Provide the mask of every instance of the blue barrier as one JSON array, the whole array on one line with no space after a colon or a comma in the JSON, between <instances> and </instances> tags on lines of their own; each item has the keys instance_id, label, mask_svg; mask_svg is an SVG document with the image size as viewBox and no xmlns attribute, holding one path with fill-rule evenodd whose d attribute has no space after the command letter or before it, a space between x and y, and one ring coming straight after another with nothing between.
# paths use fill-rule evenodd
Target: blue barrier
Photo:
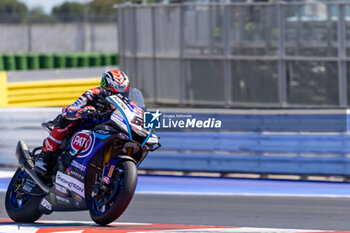
<instances>
[{"instance_id":1,"label":"blue barrier","mask_svg":"<svg viewBox=\"0 0 350 233\"><path fill-rule=\"evenodd\" d=\"M350 135L346 134L297 134L299 133L287 134L276 133L272 134L252 133L223 133L213 132L209 133L188 132L160 132L162 147L168 150L191 150L214 151L246 152L261 153L265 152L288 153L315 153L328 154L332 153L337 154L343 154L350 153Z\"/></svg>"},{"instance_id":2,"label":"blue barrier","mask_svg":"<svg viewBox=\"0 0 350 233\"><path fill-rule=\"evenodd\" d=\"M161 137L162 149L157 152L151 153L141 166L142 169L149 170L194 171L232 173L287 174L308 175L340 175L345 176L350 175L350 159L345 155L350 154L350 135L346 134L313 134L297 133L289 134L275 133L271 134L253 133L223 133L213 132L209 133L197 132L160 132L157 134Z\"/></svg>"}]
</instances>

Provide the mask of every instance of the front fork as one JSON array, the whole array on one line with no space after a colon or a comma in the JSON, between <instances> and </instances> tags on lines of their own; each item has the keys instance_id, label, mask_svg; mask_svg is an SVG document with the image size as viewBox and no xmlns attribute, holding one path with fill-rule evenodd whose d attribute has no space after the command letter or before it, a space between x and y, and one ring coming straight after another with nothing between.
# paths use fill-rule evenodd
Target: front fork
<instances>
[{"instance_id":1,"label":"front fork","mask_svg":"<svg viewBox=\"0 0 350 233\"><path fill-rule=\"evenodd\" d=\"M132 153L132 148L127 148L127 154L124 156L119 156L111 159L111 154L113 146L112 144L111 146L109 146L104 156L103 164L102 177L96 177L96 182L92 190L92 197L94 198L98 198L102 196L108 191L108 187L111 181L113 174L118 162L123 159L133 160L136 163L131 157ZM116 176L117 180L119 176ZM118 180L117 183L119 182Z\"/></svg>"}]
</instances>

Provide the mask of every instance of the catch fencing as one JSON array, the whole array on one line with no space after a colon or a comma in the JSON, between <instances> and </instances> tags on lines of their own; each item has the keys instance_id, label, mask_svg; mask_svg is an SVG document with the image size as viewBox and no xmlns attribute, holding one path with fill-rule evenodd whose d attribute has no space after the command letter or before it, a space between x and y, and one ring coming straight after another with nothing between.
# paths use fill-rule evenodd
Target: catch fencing
<instances>
[{"instance_id":1,"label":"catch fencing","mask_svg":"<svg viewBox=\"0 0 350 233\"><path fill-rule=\"evenodd\" d=\"M196 106L257 107L348 107L350 99L350 3L338 2L315 2L309 3L293 2L257 3L224 3L202 4L184 3L180 4L124 5L118 7L118 20L120 65L143 92L146 98L151 98L155 104L169 103Z\"/></svg>"}]
</instances>

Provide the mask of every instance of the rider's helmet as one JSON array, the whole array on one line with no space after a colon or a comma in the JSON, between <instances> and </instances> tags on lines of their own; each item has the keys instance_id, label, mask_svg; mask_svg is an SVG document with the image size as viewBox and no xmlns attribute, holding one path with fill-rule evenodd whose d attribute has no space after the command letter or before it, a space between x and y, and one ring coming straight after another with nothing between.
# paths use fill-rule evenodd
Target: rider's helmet
<instances>
[{"instance_id":1,"label":"rider's helmet","mask_svg":"<svg viewBox=\"0 0 350 233\"><path fill-rule=\"evenodd\" d=\"M119 70L109 70L104 73L101 80L100 86L102 91L104 95L108 96L119 93L124 93L128 92L130 85L129 79L125 73Z\"/></svg>"}]
</instances>

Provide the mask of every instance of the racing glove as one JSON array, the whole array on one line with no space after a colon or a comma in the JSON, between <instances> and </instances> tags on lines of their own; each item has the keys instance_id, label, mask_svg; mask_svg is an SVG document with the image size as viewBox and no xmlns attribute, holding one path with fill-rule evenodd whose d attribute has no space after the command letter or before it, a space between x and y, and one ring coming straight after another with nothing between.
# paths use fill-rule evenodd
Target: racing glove
<instances>
[{"instance_id":1,"label":"racing glove","mask_svg":"<svg viewBox=\"0 0 350 233\"><path fill-rule=\"evenodd\" d=\"M78 110L76 114L76 117L80 119L90 119L94 117L96 110L93 106L87 106L83 107L84 108Z\"/></svg>"}]
</instances>

